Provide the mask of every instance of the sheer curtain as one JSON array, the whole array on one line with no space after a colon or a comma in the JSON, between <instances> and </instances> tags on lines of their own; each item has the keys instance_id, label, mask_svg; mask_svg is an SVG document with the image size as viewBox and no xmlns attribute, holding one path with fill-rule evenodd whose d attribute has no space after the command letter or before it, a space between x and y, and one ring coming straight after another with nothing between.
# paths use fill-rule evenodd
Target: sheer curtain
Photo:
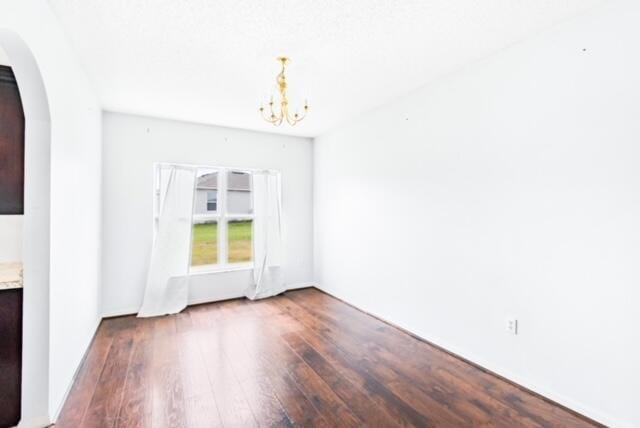
<instances>
[{"instance_id":1,"label":"sheer curtain","mask_svg":"<svg viewBox=\"0 0 640 428\"><path fill-rule=\"evenodd\" d=\"M144 298L138 317L149 317L177 313L186 307L188 298L189 269L191 248L192 219L194 200L194 192L196 176L196 170L192 168L179 166L172 166L165 169L161 175L160 182L160 204L158 216L158 227L152 250Z\"/></svg>"},{"instance_id":2,"label":"sheer curtain","mask_svg":"<svg viewBox=\"0 0 640 428\"><path fill-rule=\"evenodd\" d=\"M282 276L282 241L281 218L281 181L279 172L260 171L253 174L254 209L254 224L253 228L254 238L253 257L254 261L253 282L245 294L249 299L260 299L276 295L285 291Z\"/></svg>"}]
</instances>

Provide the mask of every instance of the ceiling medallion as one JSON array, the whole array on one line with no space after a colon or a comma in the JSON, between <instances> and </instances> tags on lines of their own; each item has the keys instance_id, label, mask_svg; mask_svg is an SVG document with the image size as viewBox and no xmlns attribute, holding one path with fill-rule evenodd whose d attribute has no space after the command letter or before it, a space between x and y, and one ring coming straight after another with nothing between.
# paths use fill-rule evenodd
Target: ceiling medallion
<instances>
[{"instance_id":1,"label":"ceiling medallion","mask_svg":"<svg viewBox=\"0 0 640 428\"><path fill-rule=\"evenodd\" d=\"M276 59L280 62L282 67L280 72L276 78L280 95L280 109L278 112L274 107L274 100L272 95L267 109L261 106L259 110L264 120L276 126L280 125L285 121L293 126L305 118L309 108L309 107L305 99L304 110L301 115L296 111L292 116L289 112L289 104L287 96L287 82L285 74L285 69L290 61L290 59L286 57L279 57Z\"/></svg>"}]
</instances>

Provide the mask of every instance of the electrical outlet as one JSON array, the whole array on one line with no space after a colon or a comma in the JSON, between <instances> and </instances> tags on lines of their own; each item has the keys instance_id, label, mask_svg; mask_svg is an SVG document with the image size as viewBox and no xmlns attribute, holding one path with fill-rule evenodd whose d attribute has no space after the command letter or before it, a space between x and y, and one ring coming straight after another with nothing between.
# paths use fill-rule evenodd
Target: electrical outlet
<instances>
[{"instance_id":1,"label":"electrical outlet","mask_svg":"<svg viewBox=\"0 0 640 428\"><path fill-rule=\"evenodd\" d=\"M518 335L518 320L514 318L508 318L506 321L506 328L508 332L514 335Z\"/></svg>"}]
</instances>

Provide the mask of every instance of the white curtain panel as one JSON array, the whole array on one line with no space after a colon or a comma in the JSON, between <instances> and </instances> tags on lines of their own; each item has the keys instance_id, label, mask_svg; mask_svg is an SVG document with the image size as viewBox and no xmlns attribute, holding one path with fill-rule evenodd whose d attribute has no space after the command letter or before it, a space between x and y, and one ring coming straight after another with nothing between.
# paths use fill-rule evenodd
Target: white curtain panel
<instances>
[{"instance_id":1,"label":"white curtain panel","mask_svg":"<svg viewBox=\"0 0 640 428\"><path fill-rule=\"evenodd\" d=\"M273 296L286 291L282 278L282 240L281 217L281 183L280 174L275 172L261 172L253 173L254 213L253 231L254 237L253 258L254 262L253 283L245 293L246 297L253 300Z\"/></svg>"},{"instance_id":2,"label":"white curtain panel","mask_svg":"<svg viewBox=\"0 0 640 428\"><path fill-rule=\"evenodd\" d=\"M144 298L138 317L150 317L178 313L187 306L192 222L196 169L185 167L173 166L168 168L166 175L160 174L168 178L161 185L161 199L157 231L152 250Z\"/></svg>"}]
</instances>

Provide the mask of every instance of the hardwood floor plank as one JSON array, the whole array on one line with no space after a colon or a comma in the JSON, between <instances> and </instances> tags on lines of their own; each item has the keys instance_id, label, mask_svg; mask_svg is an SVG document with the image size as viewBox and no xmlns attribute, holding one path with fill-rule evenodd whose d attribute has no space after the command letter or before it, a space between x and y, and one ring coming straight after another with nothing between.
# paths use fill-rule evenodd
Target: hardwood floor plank
<instances>
[{"instance_id":1,"label":"hardwood floor plank","mask_svg":"<svg viewBox=\"0 0 640 428\"><path fill-rule=\"evenodd\" d=\"M103 320L88 352L56 426L65 427L241 427L250 426L285 427L381 426L454 427L586 427L599 425L389 325L317 290L307 289L288 292L282 296L255 302L240 300L193 306L178 315L144 319L131 316Z\"/></svg>"},{"instance_id":2,"label":"hardwood floor plank","mask_svg":"<svg viewBox=\"0 0 640 428\"><path fill-rule=\"evenodd\" d=\"M166 427L177 428L186 427L184 392L181 375L176 329L175 318L168 316L153 318L153 336L151 340L152 354L151 365L152 375L150 379L150 389L152 397L152 405L151 418L153 427L162 428Z\"/></svg>"},{"instance_id":3,"label":"hardwood floor plank","mask_svg":"<svg viewBox=\"0 0 640 428\"><path fill-rule=\"evenodd\" d=\"M285 367L287 373L296 383L299 388L323 417L331 424L337 426L356 426L361 425L363 421L359 420L348 407L322 378L292 350L278 333L268 328L263 330L265 334L269 334L270 340L274 345L266 355L271 361L271 367Z\"/></svg>"},{"instance_id":4,"label":"hardwood floor plank","mask_svg":"<svg viewBox=\"0 0 640 428\"><path fill-rule=\"evenodd\" d=\"M215 398L212 392L208 392L198 395L192 395L185 399L185 415L188 428L210 428L221 427L223 426L217 408Z\"/></svg>"},{"instance_id":5,"label":"hardwood floor plank","mask_svg":"<svg viewBox=\"0 0 640 428\"><path fill-rule=\"evenodd\" d=\"M187 309L182 312L174 315L175 319L176 327L176 331L179 333L183 333L187 332L192 331L194 327L193 320L191 316L189 311Z\"/></svg>"},{"instance_id":6,"label":"hardwood floor plank","mask_svg":"<svg viewBox=\"0 0 640 428\"><path fill-rule=\"evenodd\" d=\"M238 380L235 375L220 343L227 341L229 335L233 334L230 330L220 323L215 329L198 332L201 351L204 358L207 375L214 394L222 424L226 426L251 427L258 425L250 406Z\"/></svg>"},{"instance_id":7,"label":"hardwood floor plank","mask_svg":"<svg viewBox=\"0 0 640 428\"><path fill-rule=\"evenodd\" d=\"M284 337L288 344L332 389L346 404L358 418L368 426L379 424L383 426L387 426L391 427L401 425L397 422L392 420L392 418L372 401L367 393L356 387L314 349L301 337L296 333L287 333Z\"/></svg>"},{"instance_id":8,"label":"hardwood floor plank","mask_svg":"<svg viewBox=\"0 0 640 428\"><path fill-rule=\"evenodd\" d=\"M265 374L273 393L282 407L289 420L294 426L313 427L326 427L330 426L326 419L318 412L311 401L300 389L288 372L287 367L268 357L270 347L279 345L277 340L273 340L271 335L264 335L265 327L257 328L255 324L241 323L234 323L235 330L241 338L248 355L254 363L247 366L254 368L246 371L253 372L254 377Z\"/></svg>"},{"instance_id":9,"label":"hardwood floor plank","mask_svg":"<svg viewBox=\"0 0 640 428\"><path fill-rule=\"evenodd\" d=\"M266 348L265 340L272 341L270 337L264 335L264 318L258 316L254 310L249 308L246 303L239 304L238 303L222 305L222 316L235 320L230 325L236 334L234 343L238 346L225 346L235 371L241 382L256 416L261 426L292 426L296 423L289 414L279 398L273 379L274 375L288 377L289 375L283 367L276 369L272 366L269 360L264 358L262 354L270 348ZM309 403L312 418L318 417L313 406ZM303 394L296 388L301 395L298 399L306 400ZM324 421L319 424L324 426Z\"/></svg>"},{"instance_id":10,"label":"hardwood floor plank","mask_svg":"<svg viewBox=\"0 0 640 428\"><path fill-rule=\"evenodd\" d=\"M74 386L67 399L61 412L61 415L56 425L61 428L71 428L80 426L87 410L89 406L104 366L113 341L113 337L107 334L107 328L101 324L83 362L76 379Z\"/></svg>"},{"instance_id":11,"label":"hardwood floor plank","mask_svg":"<svg viewBox=\"0 0 640 428\"><path fill-rule=\"evenodd\" d=\"M201 349L201 342L203 339L201 332L189 332L178 335L175 339L177 341L180 364L180 370L185 400L193 396L200 396L212 393L212 389L207 374L207 367Z\"/></svg>"},{"instance_id":12,"label":"hardwood floor plank","mask_svg":"<svg viewBox=\"0 0 640 428\"><path fill-rule=\"evenodd\" d=\"M211 327L211 312L215 312L215 308L210 308L209 305L196 305L186 309L186 313L189 314L193 330L205 329Z\"/></svg>"},{"instance_id":13,"label":"hardwood floor plank","mask_svg":"<svg viewBox=\"0 0 640 428\"><path fill-rule=\"evenodd\" d=\"M200 333L189 331L178 335L177 340L179 347L180 371L183 385L186 417L189 427L221 427L222 423L213 391L207 375L207 369L200 348Z\"/></svg>"},{"instance_id":14,"label":"hardwood floor plank","mask_svg":"<svg viewBox=\"0 0 640 428\"><path fill-rule=\"evenodd\" d=\"M354 352L350 353L342 349L326 336L327 327L315 325L315 321L298 312L296 320L307 327L299 334L326 358L330 361L340 370L342 374L354 384L358 385L382 408L394 419L397 424L405 426L432 426L436 423L427 415L421 414L390 390L378 379L369 372L360 357L354 357ZM280 301L276 304L285 303ZM285 306L291 310L290 306Z\"/></svg>"},{"instance_id":15,"label":"hardwood floor plank","mask_svg":"<svg viewBox=\"0 0 640 428\"><path fill-rule=\"evenodd\" d=\"M151 333L154 338L164 338L173 336L177 333L176 320L176 315L172 316L162 316L151 318L149 319L151 327ZM172 355L166 352L165 357L169 357Z\"/></svg>"},{"instance_id":16,"label":"hardwood floor plank","mask_svg":"<svg viewBox=\"0 0 640 428\"><path fill-rule=\"evenodd\" d=\"M116 336L114 339L98 382L90 404L80 426L85 427L114 427L118 418L120 409L125 382L133 348L133 339L127 334Z\"/></svg>"},{"instance_id":17,"label":"hardwood floor plank","mask_svg":"<svg viewBox=\"0 0 640 428\"><path fill-rule=\"evenodd\" d=\"M138 335L135 335L134 348L131 363L126 377L122 400L119 411L119 415L116 427L138 428L151 427L152 405L152 398L149 381L151 374L152 352L150 339L145 339Z\"/></svg>"}]
</instances>

